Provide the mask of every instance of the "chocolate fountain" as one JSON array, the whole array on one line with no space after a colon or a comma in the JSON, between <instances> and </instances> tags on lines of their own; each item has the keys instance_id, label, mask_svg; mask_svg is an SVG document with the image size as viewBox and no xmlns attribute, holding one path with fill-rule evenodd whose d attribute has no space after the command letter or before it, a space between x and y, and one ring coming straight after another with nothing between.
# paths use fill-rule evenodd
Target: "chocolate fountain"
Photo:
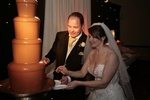
<instances>
[{"instance_id":1,"label":"chocolate fountain","mask_svg":"<svg viewBox=\"0 0 150 100\"><path fill-rule=\"evenodd\" d=\"M36 8L38 1L36 0L16 0L17 8L18 12L18 16L14 18L15 37L12 41L13 56L13 60L12 62L8 64L8 71L9 79L1 82L0 91L13 95L17 97L26 99L30 97L30 95L32 95L43 92L48 91L52 89L55 83L54 82L52 79L47 79L45 76L45 65L39 63L40 59L41 49L41 44L42 42L40 38L39 39L40 20L39 18L35 16L36 12Z\"/></svg>"}]
</instances>

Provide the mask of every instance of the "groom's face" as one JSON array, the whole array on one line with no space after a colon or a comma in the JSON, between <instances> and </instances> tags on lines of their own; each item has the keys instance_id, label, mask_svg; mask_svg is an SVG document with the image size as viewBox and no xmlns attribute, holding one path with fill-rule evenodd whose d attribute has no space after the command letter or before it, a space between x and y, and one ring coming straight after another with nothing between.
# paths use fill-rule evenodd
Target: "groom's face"
<instances>
[{"instance_id":1,"label":"groom's face","mask_svg":"<svg viewBox=\"0 0 150 100\"><path fill-rule=\"evenodd\" d=\"M79 35L80 34L82 30L82 26L78 17L70 17L68 21L68 31L71 37L75 37Z\"/></svg>"}]
</instances>

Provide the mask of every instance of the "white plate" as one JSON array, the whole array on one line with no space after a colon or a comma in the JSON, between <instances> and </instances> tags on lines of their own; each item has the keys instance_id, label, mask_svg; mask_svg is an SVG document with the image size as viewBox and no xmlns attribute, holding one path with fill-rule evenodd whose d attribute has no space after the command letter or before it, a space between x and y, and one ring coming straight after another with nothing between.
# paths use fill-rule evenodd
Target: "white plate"
<instances>
[{"instance_id":1,"label":"white plate","mask_svg":"<svg viewBox=\"0 0 150 100\"><path fill-rule=\"evenodd\" d=\"M61 81L59 80L54 80L55 82L55 86L62 84L61 83Z\"/></svg>"},{"instance_id":2,"label":"white plate","mask_svg":"<svg viewBox=\"0 0 150 100\"><path fill-rule=\"evenodd\" d=\"M57 85L52 88L55 90L63 89L67 87L67 85L63 84L59 85Z\"/></svg>"},{"instance_id":3,"label":"white plate","mask_svg":"<svg viewBox=\"0 0 150 100\"><path fill-rule=\"evenodd\" d=\"M62 85L60 80L54 80L55 82L55 86L52 88L55 90L63 89L67 87L67 85L63 84Z\"/></svg>"}]
</instances>

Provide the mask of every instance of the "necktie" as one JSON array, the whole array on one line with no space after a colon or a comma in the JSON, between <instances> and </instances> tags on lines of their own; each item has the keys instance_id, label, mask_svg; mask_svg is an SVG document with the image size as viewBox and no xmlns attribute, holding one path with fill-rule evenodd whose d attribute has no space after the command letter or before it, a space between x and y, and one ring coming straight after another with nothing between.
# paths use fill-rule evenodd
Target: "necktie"
<instances>
[{"instance_id":1,"label":"necktie","mask_svg":"<svg viewBox=\"0 0 150 100\"><path fill-rule=\"evenodd\" d=\"M69 47L72 47L73 42L75 42L76 38L74 38L70 36L69 39Z\"/></svg>"}]
</instances>

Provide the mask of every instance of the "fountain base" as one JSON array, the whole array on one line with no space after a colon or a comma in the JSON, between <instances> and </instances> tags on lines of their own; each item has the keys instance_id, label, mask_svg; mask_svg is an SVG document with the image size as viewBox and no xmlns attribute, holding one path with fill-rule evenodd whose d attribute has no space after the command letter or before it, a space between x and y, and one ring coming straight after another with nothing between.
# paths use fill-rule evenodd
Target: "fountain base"
<instances>
[{"instance_id":1,"label":"fountain base","mask_svg":"<svg viewBox=\"0 0 150 100\"><path fill-rule=\"evenodd\" d=\"M20 94L22 93L18 93L11 91L11 90L9 79L4 80L0 81L0 95L1 99L6 100L10 99L12 100L47 100L46 97L47 99L47 95L46 94L52 90L55 84L55 82L51 79L45 79L45 81L46 81L44 86L41 90L31 93L24 93Z\"/></svg>"}]
</instances>

